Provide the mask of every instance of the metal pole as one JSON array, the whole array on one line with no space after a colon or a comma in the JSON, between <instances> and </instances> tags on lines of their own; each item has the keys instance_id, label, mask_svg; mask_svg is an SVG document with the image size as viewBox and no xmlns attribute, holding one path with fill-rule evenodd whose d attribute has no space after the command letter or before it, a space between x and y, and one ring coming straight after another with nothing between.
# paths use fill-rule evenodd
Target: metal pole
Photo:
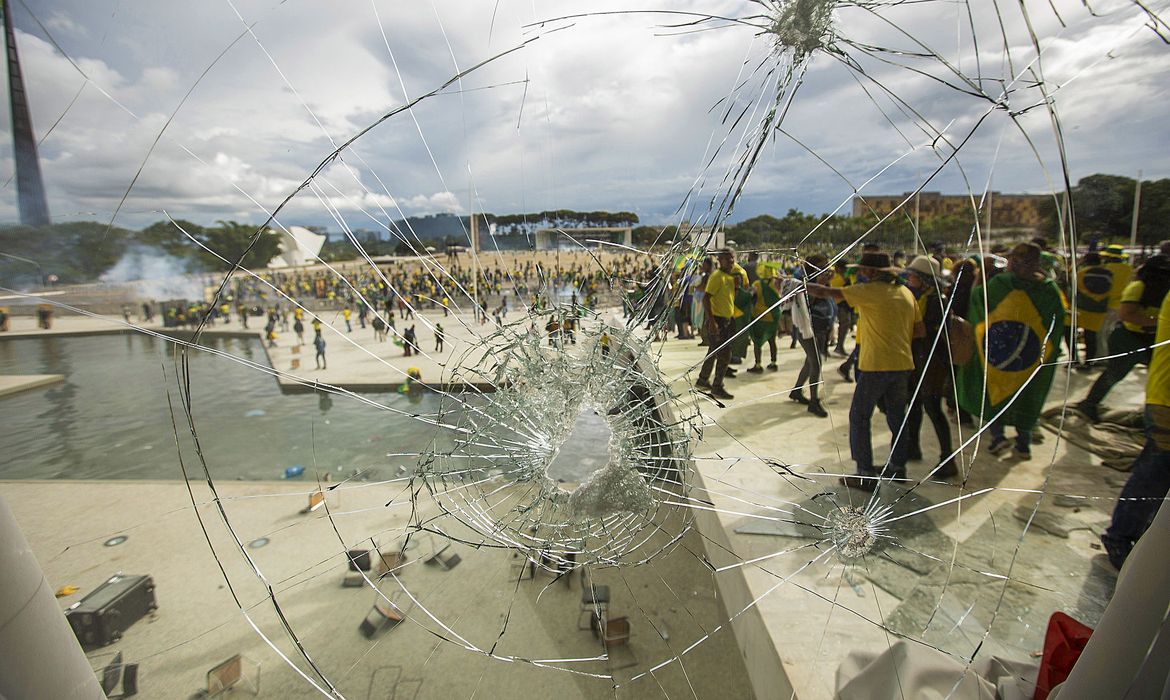
<instances>
[{"instance_id":1,"label":"metal pole","mask_svg":"<svg viewBox=\"0 0 1170 700\"><path fill-rule=\"evenodd\" d=\"M474 207L472 205L470 219L472 270L472 292L474 312L477 322L479 315L478 280L478 221L474 211Z\"/></svg>"},{"instance_id":2,"label":"metal pole","mask_svg":"<svg viewBox=\"0 0 1170 700\"><path fill-rule=\"evenodd\" d=\"M0 592L0 666L0 698L105 698L97 678L53 594L51 588L6 501L0 496Z\"/></svg>"},{"instance_id":3,"label":"metal pole","mask_svg":"<svg viewBox=\"0 0 1170 700\"><path fill-rule=\"evenodd\" d=\"M1139 215L1140 195L1142 176L1142 171L1139 169L1137 180L1135 184L1135 192L1132 217L1131 220L1131 231L1130 248L1137 248L1137 238Z\"/></svg>"}]
</instances>

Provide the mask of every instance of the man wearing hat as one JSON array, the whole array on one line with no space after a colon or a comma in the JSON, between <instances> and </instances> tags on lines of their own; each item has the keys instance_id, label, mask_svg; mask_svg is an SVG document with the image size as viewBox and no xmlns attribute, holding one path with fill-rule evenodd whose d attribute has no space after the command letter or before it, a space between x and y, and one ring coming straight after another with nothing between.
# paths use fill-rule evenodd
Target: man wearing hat
<instances>
[{"instance_id":1,"label":"man wearing hat","mask_svg":"<svg viewBox=\"0 0 1170 700\"><path fill-rule=\"evenodd\" d=\"M909 385L910 396L905 429L909 460L922 459L919 436L924 412L931 421L940 449L940 457L933 472L937 478L950 478L958 475L958 471L951 456L953 446L949 421L943 410L943 400L952 391L951 361L948 343L943 328L949 313L945 293L947 282L941 264L933 257L922 255L915 258L902 274L906 284L916 298L917 318L921 320L925 331L921 337L915 337L911 345L915 368Z\"/></svg>"},{"instance_id":2,"label":"man wearing hat","mask_svg":"<svg viewBox=\"0 0 1170 700\"><path fill-rule=\"evenodd\" d=\"M849 432L851 455L856 464L857 475L842 478L843 485L868 491L876 490L878 477L904 478L907 458L906 440L898 438L903 431L907 404L909 379L915 367L911 347L914 334L922 335L923 329L917 318L917 308L914 295L899 282L888 253L873 251L863 253L858 272L867 282L839 288L807 284L809 294L845 302L859 311L859 334L861 338L856 385L850 410ZM872 447L871 420L874 409L879 403L885 407L887 424L891 431L892 443L888 465L879 472L875 470Z\"/></svg>"}]
</instances>

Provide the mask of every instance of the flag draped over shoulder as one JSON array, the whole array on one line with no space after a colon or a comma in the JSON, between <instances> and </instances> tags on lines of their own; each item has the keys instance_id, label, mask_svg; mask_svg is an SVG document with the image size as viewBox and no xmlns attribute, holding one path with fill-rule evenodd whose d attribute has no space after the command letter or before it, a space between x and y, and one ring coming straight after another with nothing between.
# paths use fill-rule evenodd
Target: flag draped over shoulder
<instances>
[{"instance_id":1,"label":"flag draped over shoulder","mask_svg":"<svg viewBox=\"0 0 1170 700\"><path fill-rule=\"evenodd\" d=\"M959 403L967 412L990 421L1010 404L999 421L1027 431L1035 426L1051 386L1056 368L1052 363L1058 355L1064 328L1065 313L1059 288L1051 280L1026 280L1009 273L1002 273L991 278L987 285L973 289L968 317L974 329L977 351L959 373Z\"/></svg>"},{"instance_id":2,"label":"flag draped over shoulder","mask_svg":"<svg viewBox=\"0 0 1170 700\"><path fill-rule=\"evenodd\" d=\"M749 329L750 338L756 345L760 345L776 334L780 315L779 303L780 297L767 279L760 279L753 283L753 289L759 292L759 298L754 302L753 313L754 319ZM753 294L753 299L757 298Z\"/></svg>"}]
</instances>

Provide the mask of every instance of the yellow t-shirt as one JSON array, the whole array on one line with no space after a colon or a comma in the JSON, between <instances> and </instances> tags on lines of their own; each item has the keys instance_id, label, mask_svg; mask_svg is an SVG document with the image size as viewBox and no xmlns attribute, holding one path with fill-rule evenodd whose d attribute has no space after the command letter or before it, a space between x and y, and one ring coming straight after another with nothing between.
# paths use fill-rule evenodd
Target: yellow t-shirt
<instances>
[{"instance_id":1,"label":"yellow t-shirt","mask_svg":"<svg viewBox=\"0 0 1170 700\"><path fill-rule=\"evenodd\" d=\"M914 296L908 289L899 284L881 281L876 281L841 288L845 301L859 311L859 339L860 351L858 368L862 371L908 371L914 368L911 346L918 309Z\"/></svg>"},{"instance_id":2,"label":"yellow t-shirt","mask_svg":"<svg viewBox=\"0 0 1170 700\"><path fill-rule=\"evenodd\" d=\"M1109 308L1114 310L1118 308L1122 300L1122 294L1131 280L1133 273L1133 269L1126 261L1105 263L1103 266L1111 272L1113 281L1113 285L1109 297Z\"/></svg>"},{"instance_id":3,"label":"yellow t-shirt","mask_svg":"<svg viewBox=\"0 0 1170 700\"><path fill-rule=\"evenodd\" d=\"M1121 303L1131 303L1140 304L1140 300L1145 290L1144 282L1140 281L1129 282L1122 294L1120 300ZM1124 327L1134 333L1150 333L1149 329L1140 325L1128 323L1123 323ZM1143 306L1141 309L1143 313L1150 315L1158 315L1160 312L1158 308Z\"/></svg>"},{"instance_id":4,"label":"yellow t-shirt","mask_svg":"<svg viewBox=\"0 0 1170 700\"><path fill-rule=\"evenodd\" d=\"M846 286L846 278L834 269L830 281L829 286L833 288L842 288Z\"/></svg>"},{"instance_id":5,"label":"yellow t-shirt","mask_svg":"<svg viewBox=\"0 0 1170 700\"><path fill-rule=\"evenodd\" d=\"M723 318L732 318L734 310L734 296L736 281L734 272L726 273L716 268L710 275L704 290L710 300L710 306L713 316Z\"/></svg>"},{"instance_id":6,"label":"yellow t-shirt","mask_svg":"<svg viewBox=\"0 0 1170 700\"><path fill-rule=\"evenodd\" d=\"M1146 403L1161 406L1170 406L1170 344L1154 348L1151 361L1149 365L1146 392ZM1170 293L1163 300L1158 316L1156 343L1162 343L1170 341Z\"/></svg>"}]
</instances>

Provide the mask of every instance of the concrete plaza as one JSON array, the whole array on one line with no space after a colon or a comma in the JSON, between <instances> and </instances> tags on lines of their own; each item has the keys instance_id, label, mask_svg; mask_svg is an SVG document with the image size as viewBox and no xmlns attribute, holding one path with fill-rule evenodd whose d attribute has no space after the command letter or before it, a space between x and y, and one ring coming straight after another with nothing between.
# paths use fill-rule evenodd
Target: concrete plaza
<instances>
[{"instance_id":1,"label":"concrete plaza","mask_svg":"<svg viewBox=\"0 0 1170 700\"><path fill-rule=\"evenodd\" d=\"M706 426L696 451L693 503L698 527L669 556L647 568L595 572L595 579L616 591L611 611L634 620L630 646L640 665L615 672L620 683L649 663L674 657L695 639L726 625L681 658L617 694L622 698L656 694L710 697L832 697L837 664L852 650L881 651L901 635L963 660L976 652L1027 661L1040 646L1049 614L1061 609L1093 627L1109 597L1116 576L1093 546L1126 475L1102 466L1098 458L1049 432L1028 461L1002 461L972 442L964 451L964 480L884 486L879 499L907 517L891 524L890 546L848 566L829 552L813 527L831 503L864 504L864 494L837 485L837 475L851 473L846 426L851 387L837 378L830 360L821 397L830 415L819 419L786 398L804 353L781 349L778 373L741 374L727 385L736 398L723 407L699 396ZM133 626L121 643L90 655L96 667L117 648L143 663L143 697L183 697L201 687L206 670L236 652L262 661L262 696L310 695L314 691L252 629L227 589L228 581L259 629L320 684L283 632L260 579L241 553L251 555L299 636L346 697L443 697L561 695L568 697L611 697L609 684L591 677L494 659L466 648L435 622L447 623L477 649L491 648L498 634L497 656L552 659L593 658L600 648L589 632L575 629L581 582L517 581L514 563L505 553L456 545L464 563L448 572L409 558L399 586L383 578L381 590L412 610L419 624L401 625L368 643L356 628L377 597L371 588L342 589L346 549L372 537L381 548L401 533L410 509L387 495L396 484L345 484L328 495L329 512L300 513L313 487L282 482L215 483L242 550L224 527L206 483L195 482L192 497L181 482L0 482L0 486L53 585L78 585L79 592L60 601L66 607L116 571L154 574L161 606L156 617ZM419 367L426 382L442 381L452 359L466 356L481 326L444 319L441 311L423 314L448 329L446 352L406 358L396 345L375 342L371 327L346 333L341 319L330 319L327 371L313 369L311 345L295 353L285 332L267 352L283 386L324 382L355 391L395 388L410 367ZM661 370L679 394L689 395L688 371L703 358L695 342L672 339L656 347ZM62 316L51 331L34 330L30 319L15 319L9 337L122 331L116 323ZM1049 399L1054 407L1082 395L1094 375L1060 373ZM1137 371L1111 395L1116 404L1140 405L1145 371ZM880 458L889 439L883 421L874 417L875 453ZM209 527L215 557L204 538L191 499ZM923 429L923 454L937 454L931 429ZM423 323L416 321L423 350L435 347ZM923 477L931 463L911 463L911 480ZM605 662L588 661L579 670L606 673ZM116 533L130 536L121 546L102 546ZM270 543L256 550L245 544L263 535ZM215 332L245 333L234 321ZM422 597L403 601L403 589Z\"/></svg>"}]
</instances>

